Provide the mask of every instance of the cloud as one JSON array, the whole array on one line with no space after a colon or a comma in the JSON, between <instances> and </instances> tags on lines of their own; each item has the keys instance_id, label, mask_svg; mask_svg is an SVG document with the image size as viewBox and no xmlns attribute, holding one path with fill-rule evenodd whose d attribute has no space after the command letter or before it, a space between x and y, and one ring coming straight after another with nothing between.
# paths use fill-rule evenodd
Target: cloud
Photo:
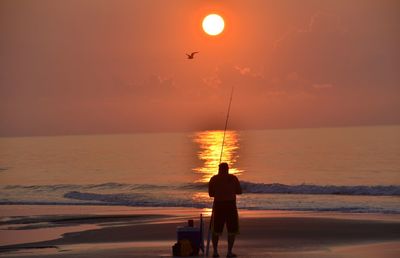
<instances>
[{"instance_id":1,"label":"cloud","mask_svg":"<svg viewBox=\"0 0 400 258\"><path fill-rule=\"evenodd\" d=\"M341 16L326 12L319 11L310 17L310 19L308 25L304 27L297 30L298 33L309 33L317 31L336 31L345 32L346 30L342 23L341 22Z\"/></svg>"},{"instance_id":2,"label":"cloud","mask_svg":"<svg viewBox=\"0 0 400 258\"><path fill-rule=\"evenodd\" d=\"M335 32L344 33L348 30L343 26L340 15L335 15L330 13L318 11L310 17L308 22L306 25L299 27L293 27L290 29L273 43L274 49L281 47L281 44L288 40L290 40L299 36L302 34L316 33L323 32Z\"/></svg>"},{"instance_id":3,"label":"cloud","mask_svg":"<svg viewBox=\"0 0 400 258\"><path fill-rule=\"evenodd\" d=\"M222 83L222 82L217 73L214 74L209 76L202 79L203 83L208 87L213 88L218 88Z\"/></svg>"},{"instance_id":4,"label":"cloud","mask_svg":"<svg viewBox=\"0 0 400 258\"><path fill-rule=\"evenodd\" d=\"M234 69L238 71L241 75L246 75L250 73L250 68L248 67L241 67L237 65L233 67L235 68Z\"/></svg>"},{"instance_id":5,"label":"cloud","mask_svg":"<svg viewBox=\"0 0 400 258\"><path fill-rule=\"evenodd\" d=\"M155 74L151 74L140 80L135 80L128 78L122 79L121 77L115 76L112 77L112 87L107 87L110 92L108 96L121 97L125 97L128 95L129 97L140 98L144 97L149 98L156 98L160 96L166 97L175 94L177 89L175 79L173 76L167 76ZM102 92L103 95L106 92Z\"/></svg>"},{"instance_id":6,"label":"cloud","mask_svg":"<svg viewBox=\"0 0 400 258\"><path fill-rule=\"evenodd\" d=\"M258 77L262 79L264 79L264 77L263 68L260 68L257 70L253 68L248 67L239 65L234 65L233 68L235 70L240 74L244 76L254 77Z\"/></svg>"}]
</instances>

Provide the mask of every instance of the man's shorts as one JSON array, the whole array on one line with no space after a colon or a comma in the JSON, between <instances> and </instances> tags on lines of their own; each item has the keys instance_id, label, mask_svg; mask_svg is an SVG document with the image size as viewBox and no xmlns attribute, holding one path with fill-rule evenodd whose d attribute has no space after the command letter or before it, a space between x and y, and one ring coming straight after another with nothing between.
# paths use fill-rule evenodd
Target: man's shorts
<instances>
[{"instance_id":1,"label":"man's shorts","mask_svg":"<svg viewBox=\"0 0 400 258\"><path fill-rule=\"evenodd\" d=\"M213 233L218 234L218 235L222 234L224 225L226 223L228 234L238 234L239 232L238 214L236 205L236 201L220 201L214 203L213 222Z\"/></svg>"}]
</instances>

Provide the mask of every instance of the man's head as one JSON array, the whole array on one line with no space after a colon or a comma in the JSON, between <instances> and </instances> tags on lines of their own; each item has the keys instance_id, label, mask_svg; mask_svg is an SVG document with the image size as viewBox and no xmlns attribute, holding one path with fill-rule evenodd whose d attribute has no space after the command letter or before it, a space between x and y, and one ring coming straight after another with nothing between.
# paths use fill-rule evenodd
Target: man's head
<instances>
[{"instance_id":1,"label":"man's head","mask_svg":"<svg viewBox=\"0 0 400 258\"><path fill-rule=\"evenodd\" d=\"M228 174L229 170L229 167L227 163L225 162L219 164L219 168L218 173L221 174Z\"/></svg>"}]
</instances>

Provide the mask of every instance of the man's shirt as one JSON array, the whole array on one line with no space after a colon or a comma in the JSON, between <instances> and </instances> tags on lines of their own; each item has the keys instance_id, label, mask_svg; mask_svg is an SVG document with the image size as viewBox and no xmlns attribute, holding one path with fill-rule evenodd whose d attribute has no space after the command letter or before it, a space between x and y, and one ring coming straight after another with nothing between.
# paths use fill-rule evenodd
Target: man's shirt
<instances>
[{"instance_id":1,"label":"man's shirt","mask_svg":"<svg viewBox=\"0 0 400 258\"><path fill-rule=\"evenodd\" d=\"M242 190L239 181L237 177L231 174L217 174L210 179L209 184L209 196L214 198L215 201L235 201L236 199L236 194L241 194Z\"/></svg>"}]
</instances>

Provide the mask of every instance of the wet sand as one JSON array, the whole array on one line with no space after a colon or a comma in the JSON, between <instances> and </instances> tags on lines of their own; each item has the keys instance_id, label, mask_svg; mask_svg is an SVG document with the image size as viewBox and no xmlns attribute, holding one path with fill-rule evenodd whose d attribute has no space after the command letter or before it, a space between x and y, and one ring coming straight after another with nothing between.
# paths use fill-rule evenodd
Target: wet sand
<instances>
[{"instance_id":1,"label":"wet sand","mask_svg":"<svg viewBox=\"0 0 400 258\"><path fill-rule=\"evenodd\" d=\"M198 215L210 211L197 209L108 207L96 206L91 207L29 206L1 206L1 210L0 257L62 257L171 257L171 247L176 241L176 227L185 224L187 219L192 218L198 224ZM392 258L400 256L400 215L364 214L348 214L301 212L257 211L240 211L240 234L237 238L235 252L241 257L325 257L330 258L349 257L380 257ZM220 246L220 254L223 258L226 253L226 237L224 233ZM11 241L28 235L23 241Z\"/></svg>"}]
</instances>

